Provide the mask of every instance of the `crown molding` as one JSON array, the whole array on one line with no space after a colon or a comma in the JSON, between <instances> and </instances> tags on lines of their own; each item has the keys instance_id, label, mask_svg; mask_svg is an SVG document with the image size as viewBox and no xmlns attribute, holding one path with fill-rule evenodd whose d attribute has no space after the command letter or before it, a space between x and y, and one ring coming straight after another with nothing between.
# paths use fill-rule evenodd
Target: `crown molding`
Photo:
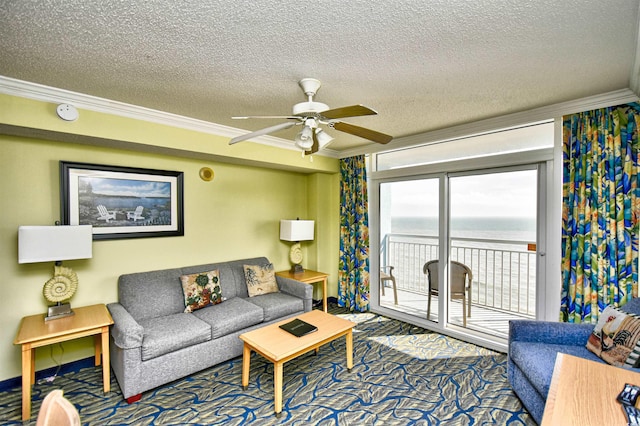
<instances>
[{"instance_id":1,"label":"crown molding","mask_svg":"<svg viewBox=\"0 0 640 426\"><path fill-rule=\"evenodd\" d=\"M638 101L638 96L628 88L597 95L505 115L414 135L398 138L383 146L377 145L370 145L351 150L340 151L340 158L350 157L355 155L379 153L423 145L493 132L551 120L564 115L634 102Z\"/></svg>"},{"instance_id":2,"label":"crown molding","mask_svg":"<svg viewBox=\"0 0 640 426\"><path fill-rule=\"evenodd\" d=\"M69 103L78 108L103 113L139 120L220 136L232 138L248 133L247 131L240 129L148 108L71 91L16 79L0 75L0 94L4 94L51 103ZM299 151L291 141L273 136L265 135L250 140L253 142L288 150ZM325 149L315 154L329 157L338 158L338 152L330 149Z\"/></svg>"}]
</instances>

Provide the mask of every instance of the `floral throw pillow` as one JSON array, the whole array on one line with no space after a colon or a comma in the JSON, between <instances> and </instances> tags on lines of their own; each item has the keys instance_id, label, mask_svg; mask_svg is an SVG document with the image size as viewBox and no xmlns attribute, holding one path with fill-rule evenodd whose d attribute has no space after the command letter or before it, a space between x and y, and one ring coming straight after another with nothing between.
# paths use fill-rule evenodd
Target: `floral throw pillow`
<instances>
[{"instance_id":1,"label":"floral throw pillow","mask_svg":"<svg viewBox=\"0 0 640 426\"><path fill-rule=\"evenodd\" d=\"M607 363L621 367L630 368L637 366L640 355L640 316L624 312L612 306L608 306L603 310L595 327L586 344L587 349L594 353Z\"/></svg>"},{"instance_id":2,"label":"floral throw pillow","mask_svg":"<svg viewBox=\"0 0 640 426\"><path fill-rule=\"evenodd\" d=\"M265 265L244 265L245 278L249 297L271 293L278 292L280 291L277 285L273 264L270 263Z\"/></svg>"},{"instance_id":3,"label":"floral throw pillow","mask_svg":"<svg viewBox=\"0 0 640 426\"><path fill-rule=\"evenodd\" d=\"M218 270L212 271L186 275L182 275L180 278L183 290L185 302L185 308L184 312L188 313L205 307L209 305L217 304L223 301L221 290Z\"/></svg>"}]
</instances>

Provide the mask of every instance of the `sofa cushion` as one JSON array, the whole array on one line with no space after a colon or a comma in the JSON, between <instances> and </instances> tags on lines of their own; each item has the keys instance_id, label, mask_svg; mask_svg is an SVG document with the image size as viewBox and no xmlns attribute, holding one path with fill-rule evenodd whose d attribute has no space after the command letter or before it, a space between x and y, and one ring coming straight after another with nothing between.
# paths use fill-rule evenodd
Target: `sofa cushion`
<instances>
[{"instance_id":1,"label":"sofa cushion","mask_svg":"<svg viewBox=\"0 0 640 426\"><path fill-rule=\"evenodd\" d=\"M632 368L637 364L640 354L640 317L623 311L612 306L607 306L600 315L596 325L586 344L586 348L608 363L619 367Z\"/></svg>"},{"instance_id":2,"label":"sofa cushion","mask_svg":"<svg viewBox=\"0 0 640 426\"><path fill-rule=\"evenodd\" d=\"M584 358L598 362L603 362L599 358L582 346L551 344L540 342L512 341L509 347L509 356L518 367L522 370L524 374L538 392L546 398L548 393L555 364L556 357L558 353L564 353Z\"/></svg>"},{"instance_id":3,"label":"sofa cushion","mask_svg":"<svg viewBox=\"0 0 640 426\"><path fill-rule=\"evenodd\" d=\"M231 298L220 304L212 305L197 311L191 314L210 325L211 331L210 337L214 339L263 322L264 316L262 308L251 303L241 298Z\"/></svg>"},{"instance_id":4,"label":"sofa cushion","mask_svg":"<svg viewBox=\"0 0 640 426\"><path fill-rule=\"evenodd\" d=\"M180 276L185 302L185 308L184 312L188 313L202 308L210 304L217 304L222 302L222 297L218 269L213 271L184 275Z\"/></svg>"},{"instance_id":5,"label":"sofa cushion","mask_svg":"<svg viewBox=\"0 0 640 426\"><path fill-rule=\"evenodd\" d=\"M275 278L275 274L273 264L268 263L261 265L244 265L244 269L248 295L250 297L277 292L279 291L279 289Z\"/></svg>"},{"instance_id":6,"label":"sofa cushion","mask_svg":"<svg viewBox=\"0 0 640 426\"><path fill-rule=\"evenodd\" d=\"M189 346L204 342L211 339L211 329L210 325L191 314L183 313L179 313L160 317L145 319L139 322L144 329L144 334L142 346L142 360L145 361L180 349Z\"/></svg>"},{"instance_id":7,"label":"sofa cushion","mask_svg":"<svg viewBox=\"0 0 640 426\"><path fill-rule=\"evenodd\" d=\"M264 321L266 322L304 311L304 305L303 300L293 296L279 292L250 297L249 301L254 304L262 308L264 312Z\"/></svg>"},{"instance_id":8,"label":"sofa cushion","mask_svg":"<svg viewBox=\"0 0 640 426\"><path fill-rule=\"evenodd\" d=\"M132 316L136 321L151 318L180 313L184 311L184 298L180 284L179 278L181 274L179 268L121 275L118 281L118 300Z\"/></svg>"}]
</instances>

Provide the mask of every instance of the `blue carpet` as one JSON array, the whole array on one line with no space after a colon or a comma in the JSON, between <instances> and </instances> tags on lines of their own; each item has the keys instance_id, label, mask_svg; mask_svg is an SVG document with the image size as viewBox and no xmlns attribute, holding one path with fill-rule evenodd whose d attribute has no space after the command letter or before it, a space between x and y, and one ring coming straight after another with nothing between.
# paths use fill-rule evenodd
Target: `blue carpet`
<instances>
[{"instance_id":1,"label":"blue carpet","mask_svg":"<svg viewBox=\"0 0 640 426\"><path fill-rule=\"evenodd\" d=\"M83 424L94 425L337 425L536 425L508 385L506 369L506 355L434 333L412 325L369 313L339 315L357 323L354 333L354 367L350 373L346 368L344 338L323 346L317 355L310 353L286 363L284 369L283 409L281 417L277 419L273 413L273 366L258 355L252 355L249 389L244 392L241 385L241 358L237 358L173 383L143 394L141 402L127 405L112 375L112 392L106 395L102 393L101 367L85 368L59 376L52 384L35 384L33 391L32 421L25 424L34 424L42 399L51 389L62 388L67 398L78 408ZM0 392L0 422L7 424L21 424L21 388Z\"/></svg>"}]
</instances>

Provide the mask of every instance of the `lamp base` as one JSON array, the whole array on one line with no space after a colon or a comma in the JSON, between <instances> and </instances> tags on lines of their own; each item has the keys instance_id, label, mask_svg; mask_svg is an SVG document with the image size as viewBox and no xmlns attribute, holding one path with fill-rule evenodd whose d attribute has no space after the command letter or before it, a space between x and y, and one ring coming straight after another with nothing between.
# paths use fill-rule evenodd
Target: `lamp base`
<instances>
[{"instance_id":1,"label":"lamp base","mask_svg":"<svg viewBox=\"0 0 640 426\"><path fill-rule=\"evenodd\" d=\"M290 272L290 273L295 274L299 274L304 272L304 270L301 264L294 264L291 269Z\"/></svg>"},{"instance_id":2,"label":"lamp base","mask_svg":"<svg viewBox=\"0 0 640 426\"><path fill-rule=\"evenodd\" d=\"M56 305L48 307L48 312L46 318L45 316L45 321L49 321L52 320L66 317L74 315L74 312L72 311L69 303L65 303L63 304L59 303Z\"/></svg>"}]
</instances>

